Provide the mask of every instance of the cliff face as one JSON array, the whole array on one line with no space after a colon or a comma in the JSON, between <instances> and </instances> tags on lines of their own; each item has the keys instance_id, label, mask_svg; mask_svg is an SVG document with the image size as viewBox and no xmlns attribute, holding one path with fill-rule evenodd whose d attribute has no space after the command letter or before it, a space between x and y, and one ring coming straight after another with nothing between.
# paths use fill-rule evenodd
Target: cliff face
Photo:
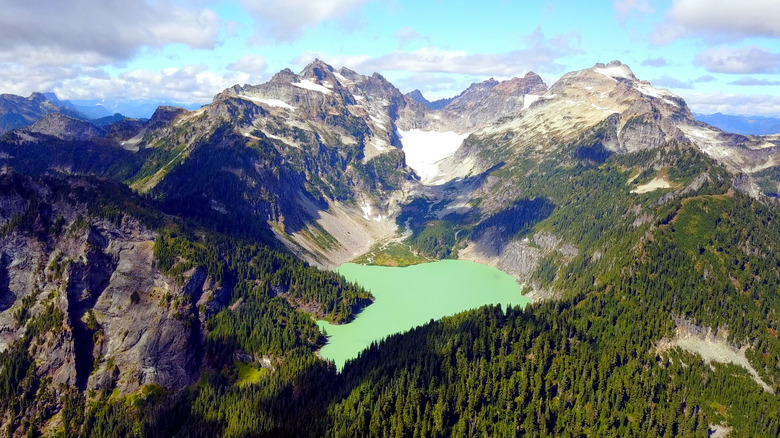
<instances>
[{"instance_id":1,"label":"cliff face","mask_svg":"<svg viewBox=\"0 0 780 438\"><path fill-rule=\"evenodd\" d=\"M443 112L451 121L450 123L462 132L473 131L497 120L502 117L518 112L531 103L539 96L547 92L547 86L537 74L529 72L522 78L515 78L500 82L491 78L483 82L473 84L443 108Z\"/></svg>"},{"instance_id":2,"label":"cliff face","mask_svg":"<svg viewBox=\"0 0 780 438\"><path fill-rule=\"evenodd\" d=\"M39 376L49 376L55 385L63 384L81 389L110 390L116 388L122 395L134 392L144 385L157 384L170 388L182 387L192 381L200 367L200 322L196 304L203 292L206 276L200 270L187 273L183 284L161 273L155 265L153 247L157 235L138 220L128 216L112 221L92 215L83 204L74 203L72 193L90 191L84 180L76 179L54 184L5 172L0 177L0 278L0 349L5 350L14 342L27 336L32 337L29 350ZM35 329L47 320L51 329L44 331Z\"/></svg>"}]
</instances>

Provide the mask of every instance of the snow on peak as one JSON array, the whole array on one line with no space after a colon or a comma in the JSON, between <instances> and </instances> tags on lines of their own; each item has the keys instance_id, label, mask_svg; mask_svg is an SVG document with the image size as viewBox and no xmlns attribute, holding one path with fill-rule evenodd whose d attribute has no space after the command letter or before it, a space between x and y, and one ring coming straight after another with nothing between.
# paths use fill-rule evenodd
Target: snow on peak
<instances>
[{"instance_id":1,"label":"snow on peak","mask_svg":"<svg viewBox=\"0 0 780 438\"><path fill-rule=\"evenodd\" d=\"M423 183L433 185L439 185L446 182L445 176L441 171L438 163L443 160L452 156L471 133L460 134L450 131L445 132L425 131L414 129L408 131L396 131L402 143L402 149L405 153L407 165L413 169L421 178Z\"/></svg>"},{"instance_id":2,"label":"snow on peak","mask_svg":"<svg viewBox=\"0 0 780 438\"><path fill-rule=\"evenodd\" d=\"M660 89L652 87L649 83L645 82L640 82L635 85L635 87L637 90L646 95L657 98L662 99L667 103L673 105L678 105L672 101L667 98L672 97L677 97L672 93L665 89Z\"/></svg>"},{"instance_id":3,"label":"snow on peak","mask_svg":"<svg viewBox=\"0 0 780 438\"><path fill-rule=\"evenodd\" d=\"M615 64L611 64L605 67L597 67L593 69L594 72L599 73L611 79L616 80L619 78L631 80L635 80L636 79L628 66L620 64L620 65Z\"/></svg>"},{"instance_id":4,"label":"snow on peak","mask_svg":"<svg viewBox=\"0 0 780 438\"><path fill-rule=\"evenodd\" d=\"M292 83L292 85L300 88L319 92L325 94L329 94L333 92L324 86L313 82L307 79L305 79L298 83Z\"/></svg>"}]
</instances>

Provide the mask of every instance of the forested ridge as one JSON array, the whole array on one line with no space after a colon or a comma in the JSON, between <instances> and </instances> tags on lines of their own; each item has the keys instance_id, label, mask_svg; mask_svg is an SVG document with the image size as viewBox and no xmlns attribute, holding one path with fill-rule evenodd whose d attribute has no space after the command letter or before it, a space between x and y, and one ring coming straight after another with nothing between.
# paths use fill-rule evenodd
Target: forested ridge
<instances>
[{"instance_id":1,"label":"forested ridge","mask_svg":"<svg viewBox=\"0 0 780 438\"><path fill-rule=\"evenodd\" d=\"M310 314L343 323L371 300L366 292L337 275L311 268L291 255L231 235L228 228L209 229L158 212L154 199L141 198L119 184L91 178L96 191L72 192L60 176L40 177L34 185L47 185L58 200L89 205L90 216L120 223L125 215L136 217L158 232L154 250L156 266L166 275L183 280L195 270L204 269L227 293L197 311L204 316L204 359L199 381L180 390L149 385L130 396L52 387L46 378L37 375L32 353L44 332L62 329L62 316L54 309L20 317L27 335L0 355L0 407L5 411L5 432L64 436L550 436L631 436L706 437L715 424L731 427L731 436L772 437L780 435L780 399L756 383L742 366L706 361L680 348L658 349L660 339L673 339L678 321L724 334L731 346L744 347L751 365L775 393L780 390L779 289L780 270L780 218L776 207L735 190L730 175L709 159L684 144L669 144L661 150L594 159L577 155L576 144L561 153L575 158L542 163L531 178L520 168L500 168L496 175L513 179L522 190L511 207L467 224L458 236L442 234L442 222L419 216L413 240L431 256L447 257L491 226L504 226L517 239L542 230L574 243L579 251L572 259L551 258L541 265L535 278L560 293L560 299L533 304L524 310L488 306L436 321L373 345L337 375L335 367L314 355L323 339ZM44 241L58 228L70 229L45 213L52 198L39 197L23 175L4 174L2 188L34 200L2 233L32 233ZM632 189L660 175L670 180L671 189L632 194Z\"/></svg>"}]
</instances>

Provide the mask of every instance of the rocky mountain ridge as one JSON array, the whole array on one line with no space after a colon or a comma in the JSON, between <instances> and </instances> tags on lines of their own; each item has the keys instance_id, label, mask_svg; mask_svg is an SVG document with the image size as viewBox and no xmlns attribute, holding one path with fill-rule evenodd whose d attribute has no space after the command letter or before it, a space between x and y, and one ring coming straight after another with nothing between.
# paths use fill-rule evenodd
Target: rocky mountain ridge
<instances>
[{"instance_id":1,"label":"rocky mountain ridge","mask_svg":"<svg viewBox=\"0 0 780 438\"><path fill-rule=\"evenodd\" d=\"M567 74L549 88L536 76L475 84L439 111L404 95L379 74L366 76L316 60L297 74L285 69L265 84L230 87L198 111L161 106L149 121L125 120L98 128L56 113L0 137L0 410L4 427L13 437L29 433L95 436L100 434L324 436L336 425L344 431L415 433L404 415L417 415L412 423L467 435L467 418L486 435L495 435L496 411L507 431L530 431L566 418L587 435L609 430L617 435L704 436L719 423L752 437L777 426L778 344L776 315L780 236L775 200L766 194L778 189L777 138L733 135L696 122L682 99L638 79L618 61ZM336 274L305 265L332 267L362 255L396 264L441 258L460 258L496 266L514 276L534 303L527 310L487 308L431 324L373 347L340 374L314 354L324 341L311 316L343 323L372 301L369 294ZM699 360L698 345L674 337L680 322L711 333L737 357L728 368ZM468 393L480 401L462 415Z\"/></svg>"},{"instance_id":2,"label":"rocky mountain ridge","mask_svg":"<svg viewBox=\"0 0 780 438\"><path fill-rule=\"evenodd\" d=\"M74 110L64 105L54 97L48 96L42 93L36 92L27 97L25 97L9 94L4 94L0 95L0 134L22 127L31 125L44 116L48 114L57 113L61 113L73 118L83 118L80 114Z\"/></svg>"},{"instance_id":3,"label":"rocky mountain ridge","mask_svg":"<svg viewBox=\"0 0 780 438\"><path fill-rule=\"evenodd\" d=\"M750 137L728 134L696 121L682 99L636 78L630 68L617 61L566 74L548 89L536 73L501 82L492 79L474 84L441 109L435 111L398 90L381 75L364 76L346 68L337 69L317 59L297 74L284 69L265 84L230 87L215 97L213 103L195 111L161 107L148 122L125 122L97 128L58 115L40 119L33 127L7 135L6 162L20 154L19 144L44 142L55 136L59 141L109 144L100 151L120 160L124 177L135 189L163 199L172 211L186 208L191 214L218 223L237 216L267 237L273 236L314 264L333 267L369 250L374 244L396 237L395 219L407 203L418 197L436 199L450 211L466 212L462 200L493 190L496 200L481 207L498 212L517 192L489 175L497 168L512 169L530 160L540 163L550 160L571 161L559 153L568 145L579 143L574 159L602 161L611 154L628 154L659 148L670 142L688 142L732 171L746 174L738 185L754 196L771 191L775 180L765 174L778 161L778 140L772 137ZM439 172L437 187L420 180L407 159L410 153L449 147L431 166ZM444 143L447 131L467 137L462 146ZM51 163L51 167L77 170L72 161ZM219 150L221 163L212 159ZM472 182L458 184L462 178Z\"/></svg>"}]
</instances>

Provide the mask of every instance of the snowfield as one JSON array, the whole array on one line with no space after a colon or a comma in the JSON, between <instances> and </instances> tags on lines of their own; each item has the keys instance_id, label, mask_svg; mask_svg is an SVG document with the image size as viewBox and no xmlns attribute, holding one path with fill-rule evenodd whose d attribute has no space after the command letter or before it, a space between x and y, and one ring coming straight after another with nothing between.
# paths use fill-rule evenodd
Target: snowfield
<instances>
[{"instance_id":1,"label":"snowfield","mask_svg":"<svg viewBox=\"0 0 780 438\"><path fill-rule=\"evenodd\" d=\"M332 91L324 86L313 82L309 80L303 80L298 83L292 83L292 85L300 88L320 92L326 94L332 93Z\"/></svg>"},{"instance_id":2,"label":"snowfield","mask_svg":"<svg viewBox=\"0 0 780 438\"><path fill-rule=\"evenodd\" d=\"M598 68L594 68L593 71L601 74L614 80L618 78L622 78L631 80L635 79L630 75L626 66L610 66L612 67Z\"/></svg>"},{"instance_id":3,"label":"snowfield","mask_svg":"<svg viewBox=\"0 0 780 438\"><path fill-rule=\"evenodd\" d=\"M250 101L267 105L273 107L283 108L285 109L292 110L296 109L294 107L281 100L277 99L264 99L251 96L241 95L237 97L239 97Z\"/></svg>"},{"instance_id":4,"label":"snowfield","mask_svg":"<svg viewBox=\"0 0 780 438\"><path fill-rule=\"evenodd\" d=\"M413 169L420 177L423 183L433 185L443 184L446 180L439 167L438 162L453 155L471 133L460 134L450 131L445 132L427 131L414 129L409 131L397 131L402 143L402 149L405 153L407 165Z\"/></svg>"}]
</instances>

